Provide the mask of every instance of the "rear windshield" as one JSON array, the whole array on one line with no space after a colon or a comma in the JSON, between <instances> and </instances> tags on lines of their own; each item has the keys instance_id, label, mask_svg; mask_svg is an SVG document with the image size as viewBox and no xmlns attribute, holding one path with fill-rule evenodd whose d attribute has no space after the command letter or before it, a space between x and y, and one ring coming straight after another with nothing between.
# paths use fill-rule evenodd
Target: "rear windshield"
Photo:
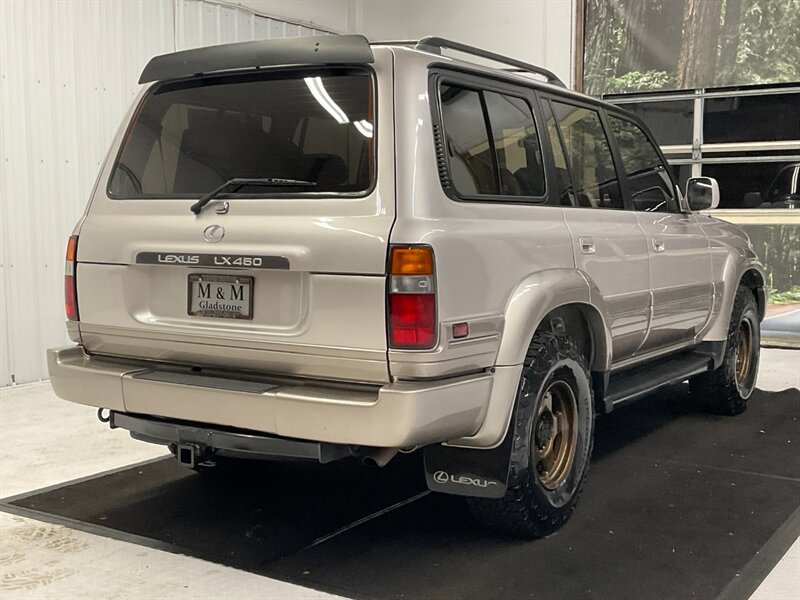
<instances>
[{"instance_id":1,"label":"rear windshield","mask_svg":"<svg viewBox=\"0 0 800 600\"><path fill-rule=\"evenodd\" d=\"M157 85L143 101L127 134L110 179L108 193L113 198L134 198L198 197L234 178L273 178L297 180L311 183L289 186L243 186L236 191L237 195L270 196L336 194L360 195L370 189L374 175L373 138L374 134L373 85L370 72L360 69L318 69L265 74L231 75Z\"/></svg>"}]
</instances>

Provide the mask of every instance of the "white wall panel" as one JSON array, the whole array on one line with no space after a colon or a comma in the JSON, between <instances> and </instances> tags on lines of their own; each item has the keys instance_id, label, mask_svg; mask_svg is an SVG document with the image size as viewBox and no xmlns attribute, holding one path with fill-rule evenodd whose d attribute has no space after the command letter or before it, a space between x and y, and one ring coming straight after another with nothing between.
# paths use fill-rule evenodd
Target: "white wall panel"
<instances>
[{"instance_id":1,"label":"white wall panel","mask_svg":"<svg viewBox=\"0 0 800 600\"><path fill-rule=\"evenodd\" d=\"M280 20L288 20L310 28L325 30L335 33L356 32L354 28L349 25L350 13L361 0L228 0L228 4L245 6L266 15L271 15Z\"/></svg>"},{"instance_id":2,"label":"white wall panel","mask_svg":"<svg viewBox=\"0 0 800 600\"><path fill-rule=\"evenodd\" d=\"M192 47L245 40L316 34L313 28L266 18L241 7L196 0L82 0L60 1L0 0L0 386L47 378L45 348L67 343L63 313L63 268L66 239L81 214L109 145L138 88L136 81L144 65L154 55Z\"/></svg>"},{"instance_id":3,"label":"white wall panel","mask_svg":"<svg viewBox=\"0 0 800 600\"><path fill-rule=\"evenodd\" d=\"M572 52L574 33L574 0L355 0L357 4L355 18L370 40L418 39L425 36L436 35L497 52L549 68L570 86L572 78Z\"/></svg>"}]
</instances>

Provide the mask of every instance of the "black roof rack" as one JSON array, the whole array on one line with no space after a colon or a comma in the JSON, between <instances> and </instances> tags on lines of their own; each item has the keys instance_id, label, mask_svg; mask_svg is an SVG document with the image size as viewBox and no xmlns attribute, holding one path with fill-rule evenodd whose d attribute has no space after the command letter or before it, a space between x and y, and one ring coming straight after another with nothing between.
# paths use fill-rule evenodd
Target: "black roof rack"
<instances>
[{"instance_id":1,"label":"black roof rack","mask_svg":"<svg viewBox=\"0 0 800 600\"><path fill-rule=\"evenodd\" d=\"M548 83L565 88L567 87L562 80L555 75L552 71L541 67L489 51L439 37L426 37L421 39L417 43L415 47L421 50L433 51L437 53L441 53L441 49L445 48L484 58L514 67L521 72L533 73L545 77Z\"/></svg>"},{"instance_id":2,"label":"black roof rack","mask_svg":"<svg viewBox=\"0 0 800 600\"><path fill-rule=\"evenodd\" d=\"M274 40L265 40L218 45L177 52L154 57L148 62L139 79L139 83L174 79L227 70L285 65L363 64L374 62L374 57L367 38L360 35L326 35Z\"/></svg>"}]
</instances>

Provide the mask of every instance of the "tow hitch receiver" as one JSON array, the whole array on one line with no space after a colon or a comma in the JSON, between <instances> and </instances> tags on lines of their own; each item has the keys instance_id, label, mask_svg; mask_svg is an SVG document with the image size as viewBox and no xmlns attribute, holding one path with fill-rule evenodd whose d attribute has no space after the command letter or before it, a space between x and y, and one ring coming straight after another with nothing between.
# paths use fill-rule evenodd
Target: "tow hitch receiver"
<instances>
[{"instance_id":1,"label":"tow hitch receiver","mask_svg":"<svg viewBox=\"0 0 800 600\"><path fill-rule=\"evenodd\" d=\"M179 463L189 468L193 468L200 462L199 458L202 453L201 448L196 444L177 444L176 451L176 457Z\"/></svg>"}]
</instances>

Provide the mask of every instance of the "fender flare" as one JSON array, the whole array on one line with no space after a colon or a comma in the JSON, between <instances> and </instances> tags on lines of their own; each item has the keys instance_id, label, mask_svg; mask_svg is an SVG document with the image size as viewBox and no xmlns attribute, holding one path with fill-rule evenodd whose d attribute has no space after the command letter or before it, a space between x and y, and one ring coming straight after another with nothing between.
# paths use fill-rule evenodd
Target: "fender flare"
<instances>
[{"instance_id":1,"label":"fender flare","mask_svg":"<svg viewBox=\"0 0 800 600\"><path fill-rule=\"evenodd\" d=\"M711 317L713 323L707 332L702 337L702 341L726 341L736 290L748 273L753 273L756 279L756 302L758 309L759 321L763 320L766 308L767 298L765 286L766 278L762 266L757 258L751 256L743 261L741 255L729 253L723 270L721 282L715 282L715 286L722 285L721 299L719 305L714 308L714 313Z\"/></svg>"},{"instance_id":2,"label":"fender flare","mask_svg":"<svg viewBox=\"0 0 800 600\"><path fill-rule=\"evenodd\" d=\"M578 307L586 319L593 339L594 359L590 370L605 372L610 369L612 341L610 331L606 324L604 303L597 307L596 301L601 299L596 287L578 270L554 269L530 275L520 282L511 293L506 307L504 328L496 365L492 389L484 422L478 431L472 436L449 441L446 445L455 447L489 449L498 447L506 437L513 410L523 362L534 334L545 316L555 309L568 305Z\"/></svg>"},{"instance_id":3,"label":"fender flare","mask_svg":"<svg viewBox=\"0 0 800 600\"><path fill-rule=\"evenodd\" d=\"M523 361L533 335L544 317L556 308L572 304L580 309L589 326L594 346L594 359L590 367L593 371L606 371L610 369L612 340L606 317L607 311L596 285L578 270L553 269L530 275L521 281L510 294L505 311L505 324L496 362L497 366L520 365Z\"/></svg>"}]
</instances>

